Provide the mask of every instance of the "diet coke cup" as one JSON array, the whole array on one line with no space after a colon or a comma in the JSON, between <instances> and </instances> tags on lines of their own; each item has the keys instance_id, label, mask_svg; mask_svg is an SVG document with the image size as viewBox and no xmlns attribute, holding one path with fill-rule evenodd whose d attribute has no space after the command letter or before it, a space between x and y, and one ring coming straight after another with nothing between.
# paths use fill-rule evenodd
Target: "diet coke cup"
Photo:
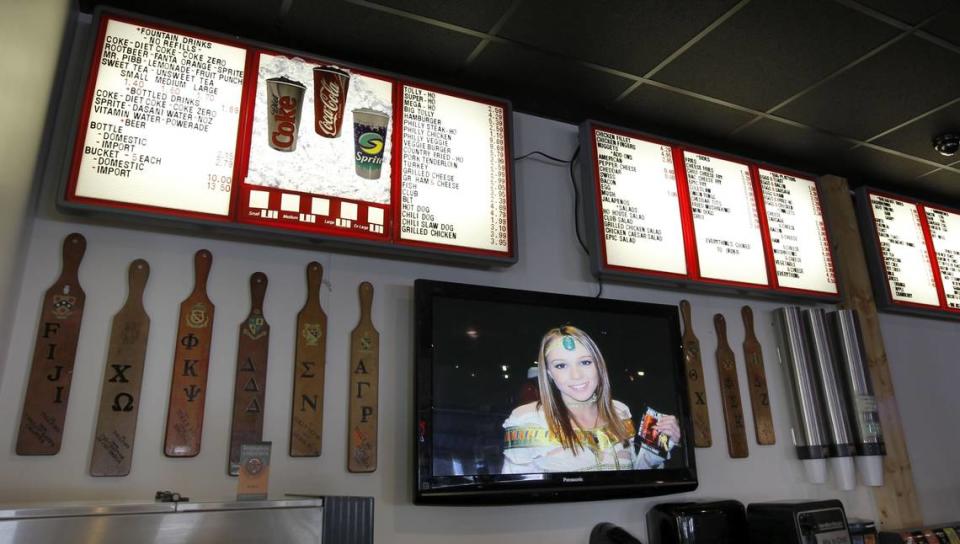
<instances>
[{"instance_id":1,"label":"diet coke cup","mask_svg":"<svg viewBox=\"0 0 960 544\"><path fill-rule=\"evenodd\" d=\"M313 69L314 81L315 131L320 137L335 138L340 135L346 103L347 94L351 77L349 72L330 65L322 65Z\"/></svg>"},{"instance_id":2,"label":"diet coke cup","mask_svg":"<svg viewBox=\"0 0 960 544\"><path fill-rule=\"evenodd\" d=\"M302 109L302 105L306 88L303 84L284 77L266 79L268 124L268 143L273 149L284 152L293 152L296 148L298 131Z\"/></svg>"}]
</instances>

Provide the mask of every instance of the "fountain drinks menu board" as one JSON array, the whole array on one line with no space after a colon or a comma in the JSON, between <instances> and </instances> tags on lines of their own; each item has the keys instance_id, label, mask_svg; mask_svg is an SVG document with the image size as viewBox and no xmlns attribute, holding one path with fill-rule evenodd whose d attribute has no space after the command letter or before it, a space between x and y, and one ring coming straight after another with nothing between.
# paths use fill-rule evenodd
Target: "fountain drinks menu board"
<instances>
[{"instance_id":1,"label":"fountain drinks menu board","mask_svg":"<svg viewBox=\"0 0 960 544\"><path fill-rule=\"evenodd\" d=\"M509 133L510 103L413 82L363 69L250 46L239 41L200 35L161 24L109 14L102 16L64 204L69 208L130 209L154 216L173 216L219 222L225 231L240 223L297 235L332 240L357 239L441 254L465 254L496 262L514 262L511 172Z\"/></svg>"},{"instance_id":2,"label":"fountain drinks menu board","mask_svg":"<svg viewBox=\"0 0 960 544\"><path fill-rule=\"evenodd\" d=\"M864 231L871 232L875 243L867 246L874 252L875 261L882 269L875 276L881 279L882 288L878 289L878 296L888 309L904 308L943 314L947 313L957 315L960 311L960 215L957 211L870 189L862 189L857 196L869 220Z\"/></svg>"},{"instance_id":3,"label":"fountain drinks menu board","mask_svg":"<svg viewBox=\"0 0 960 544\"><path fill-rule=\"evenodd\" d=\"M583 186L589 201L596 202L596 212L585 210L588 225L594 225L599 248L594 265L600 275L612 275L622 279L658 279L688 281L784 292L821 298L835 298L838 293L817 184L813 179L769 169L621 129L588 122L582 131L583 145L592 151L585 165L584 179L594 181Z\"/></svg>"}]
</instances>

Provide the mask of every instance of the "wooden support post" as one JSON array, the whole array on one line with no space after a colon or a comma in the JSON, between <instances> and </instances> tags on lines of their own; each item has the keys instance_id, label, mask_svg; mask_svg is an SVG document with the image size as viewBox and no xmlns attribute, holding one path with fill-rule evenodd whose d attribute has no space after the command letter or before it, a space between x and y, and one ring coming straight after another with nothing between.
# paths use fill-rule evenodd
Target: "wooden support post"
<instances>
[{"instance_id":1,"label":"wooden support post","mask_svg":"<svg viewBox=\"0 0 960 544\"><path fill-rule=\"evenodd\" d=\"M842 296L841 305L846 309L856 310L859 315L867 363L877 399L887 454L884 460L885 486L872 488L882 530L921 526L923 522L915 487L903 429L880 328L879 319L857 221L855 211L846 179L827 175L822 181L825 217L830 231L836 276Z\"/></svg>"}]
</instances>

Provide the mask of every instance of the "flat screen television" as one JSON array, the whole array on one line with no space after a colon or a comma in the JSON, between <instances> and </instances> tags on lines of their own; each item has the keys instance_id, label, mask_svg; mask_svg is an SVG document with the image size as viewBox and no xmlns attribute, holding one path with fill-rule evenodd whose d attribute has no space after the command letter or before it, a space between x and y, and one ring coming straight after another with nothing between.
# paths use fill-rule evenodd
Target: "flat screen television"
<instances>
[{"instance_id":1,"label":"flat screen television","mask_svg":"<svg viewBox=\"0 0 960 544\"><path fill-rule=\"evenodd\" d=\"M486 504L586 500L659 495L690 491L698 487L691 425L687 406L678 311L672 306L417 280L415 284L415 502L421 504Z\"/></svg>"}]
</instances>

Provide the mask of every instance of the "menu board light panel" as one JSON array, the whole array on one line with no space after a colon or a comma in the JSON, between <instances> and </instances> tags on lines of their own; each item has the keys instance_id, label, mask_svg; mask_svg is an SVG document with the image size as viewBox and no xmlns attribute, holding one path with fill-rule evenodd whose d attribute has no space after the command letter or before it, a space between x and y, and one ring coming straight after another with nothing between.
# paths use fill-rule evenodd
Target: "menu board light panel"
<instances>
[{"instance_id":1,"label":"menu board light panel","mask_svg":"<svg viewBox=\"0 0 960 544\"><path fill-rule=\"evenodd\" d=\"M104 212L154 219L173 218L182 225L215 221L220 232L328 242L340 245L506 265L515 262L514 224L509 102L433 86L344 64L177 28L170 24L99 10L98 29L72 166L59 203L67 209Z\"/></svg>"},{"instance_id":2,"label":"menu board light panel","mask_svg":"<svg viewBox=\"0 0 960 544\"><path fill-rule=\"evenodd\" d=\"M960 213L927 205L923 205L932 244L936 258L937 268L941 279L946 309L960 311Z\"/></svg>"},{"instance_id":3,"label":"menu board light panel","mask_svg":"<svg viewBox=\"0 0 960 544\"><path fill-rule=\"evenodd\" d=\"M870 193L869 200L890 296L894 302L907 303L932 307L940 307L935 277L925 238L920 208L916 204L881 194Z\"/></svg>"},{"instance_id":4,"label":"menu board light panel","mask_svg":"<svg viewBox=\"0 0 960 544\"><path fill-rule=\"evenodd\" d=\"M687 146L625 129L586 122L581 131L581 146L591 151L583 168L583 193L587 201L585 224L593 230L593 268L599 276L631 280L692 284L794 297L836 300L838 291L819 191L814 178Z\"/></svg>"}]
</instances>

